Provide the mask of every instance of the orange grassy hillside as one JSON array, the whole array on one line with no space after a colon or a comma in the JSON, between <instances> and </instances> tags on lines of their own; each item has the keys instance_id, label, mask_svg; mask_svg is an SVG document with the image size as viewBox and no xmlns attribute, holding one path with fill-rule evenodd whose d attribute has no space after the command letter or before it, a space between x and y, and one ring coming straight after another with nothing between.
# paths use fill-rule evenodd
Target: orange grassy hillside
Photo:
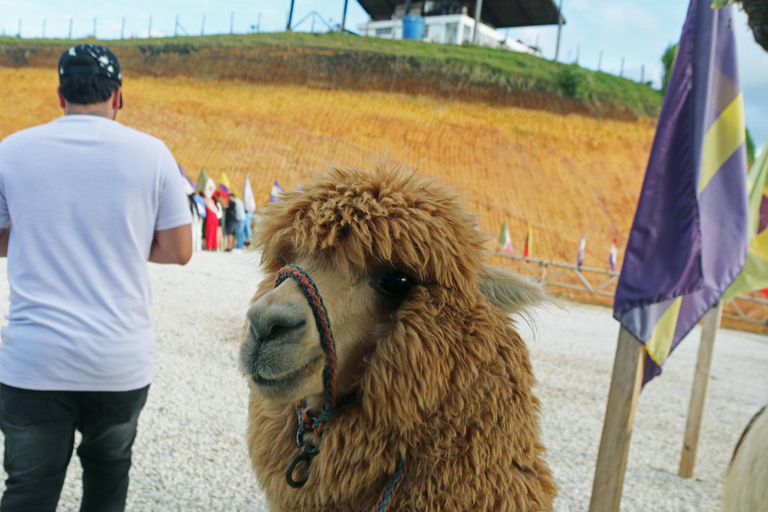
<instances>
[{"instance_id":1,"label":"orange grassy hillside","mask_svg":"<svg viewBox=\"0 0 768 512\"><path fill-rule=\"evenodd\" d=\"M194 180L202 167L216 180L224 170L237 189L241 189L246 173L250 176L258 203L267 202L272 181L277 178L284 188L292 188L329 165L369 166L375 157L389 149L394 158L403 157L410 166L421 164L422 171L454 186L462 195L470 208L480 213L480 226L497 238L503 219L507 219L517 251L521 251L527 222L533 224L533 256L573 262L582 232L587 232L586 265L606 267L610 241L618 236L621 262L654 132L652 121L609 121L575 115L565 116L538 111L393 94L310 89L301 87L263 86L233 82L200 82L182 78L127 77L125 81L125 109L119 114L118 121L162 138ZM57 81L55 69L0 68L0 97L4 97L4 111L0 119L0 138L20 129L51 120L60 115L55 96Z\"/></svg>"}]
</instances>

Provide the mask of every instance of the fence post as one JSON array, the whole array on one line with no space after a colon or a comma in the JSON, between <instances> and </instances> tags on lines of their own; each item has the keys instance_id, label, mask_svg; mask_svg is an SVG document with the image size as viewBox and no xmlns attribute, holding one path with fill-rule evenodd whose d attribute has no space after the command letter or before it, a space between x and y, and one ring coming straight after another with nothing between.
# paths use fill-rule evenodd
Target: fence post
<instances>
[{"instance_id":1,"label":"fence post","mask_svg":"<svg viewBox=\"0 0 768 512\"><path fill-rule=\"evenodd\" d=\"M589 512L618 512L621 498L622 489L635 413L641 388L645 357L645 347L628 331L621 326L618 338L617 347L606 411L594 478Z\"/></svg>"},{"instance_id":2,"label":"fence post","mask_svg":"<svg viewBox=\"0 0 768 512\"><path fill-rule=\"evenodd\" d=\"M717 304L705 314L703 322L700 345L696 365L682 452L678 475L683 478L691 478L694 470L701 426L710 378L716 334L719 328L722 316L723 303L720 299Z\"/></svg>"}]
</instances>

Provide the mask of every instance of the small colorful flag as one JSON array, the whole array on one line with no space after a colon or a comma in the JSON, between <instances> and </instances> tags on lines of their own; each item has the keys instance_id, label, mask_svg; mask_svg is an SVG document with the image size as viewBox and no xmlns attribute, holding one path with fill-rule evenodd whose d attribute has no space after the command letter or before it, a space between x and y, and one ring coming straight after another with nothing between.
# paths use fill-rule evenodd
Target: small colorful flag
<instances>
[{"instance_id":1,"label":"small colorful flag","mask_svg":"<svg viewBox=\"0 0 768 512\"><path fill-rule=\"evenodd\" d=\"M507 226L506 220L504 220L499 240L499 244L503 247L503 250L509 254L514 254L513 248L512 246L510 233ZM476 224L475 229L479 229L479 224L477 224L477 219L474 220Z\"/></svg>"},{"instance_id":2,"label":"small colorful flag","mask_svg":"<svg viewBox=\"0 0 768 512\"><path fill-rule=\"evenodd\" d=\"M525 242L524 251L524 257L527 258L531 257L532 251L532 227L529 223L527 230L527 234Z\"/></svg>"},{"instance_id":3,"label":"small colorful flag","mask_svg":"<svg viewBox=\"0 0 768 512\"><path fill-rule=\"evenodd\" d=\"M244 187L243 192L243 200L246 212L255 212L257 206L250 181L248 175L246 175Z\"/></svg>"},{"instance_id":4,"label":"small colorful flag","mask_svg":"<svg viewBox=\"0 0 768 512\"><path fill-rule=\"evenodd\" d=\"M768 147L765 148L759 158L753 165L748 177L750 188L749 200L750 232L751 237L747 261L743 270L724 294L723 301L728 303L736 294L760 290L765 293L768 285Z\"/></svg>"},{"instance_id":5,"label":"small colorful flag","mask_svg":"<svg viewBox=\"0 0 768 512\"><path fill-rule=\"evenodd\" d=\"M183 169L181 165L178 165L179 170L183 179L185 192L186 195L191 195L195 193L197 186L197 184L188 177Z\"/></svg>"},{"instance_id":6,"label":"small colorful flag","mask_svg":"<svg viewBox=\"0 0 768 512\"><path fill-rule=\"evenodd\" d=\"M661 365L709 309L713 307L743 269L748 257L750 242L743 97L739 83L734 32L735 26L730 5L713 10L711 0L691 0L680 40L678 53L660 114L645 176L626 250L614 301L614 317L645 346L644 384L661 372Z\"/></svg>"},{"instance_id":7,"label":"small colorful flag","mask_svg":"<svg viewBox=\"0 0 768 512\"><path fill-rule=\"evenodd\" d=\"M223 171L221 174L220 183L220 189L228 195L233 193L237 197L241 197L231 185L226 172Z\"/></svg>"},{"instance_id":8,"label":"small colorful flag","mask_svg":"<svg viewBox=\"0 0 768 512\"><path fill-rule=\"evenodd\" d=\"M197 183L196 192L203 192L207 183L209 179L208 175L207 174L204 170L205 169L201 169L199 177Z\"/></svg>"},{"instance_id":9,"label":"small colorful flag","mask_svg":"<svg viewBox=\"0 0 768 512\"><path fill-rule=\"evenodd\" d=\"M582 235L581 240L579 246L577 258L577 267L581 267L583 264L586 240L586 235L585 231Z\"/></svg>"},{"instance_id":10,"label":"small colorful flag","mask_svg":"<svg viewBox=\"0 0 768 512\"><path fill-rule=\"evenodd\" d=\"M277 180L275 180L270 194L270 203L281 201L279 195L283 193L284 189L280 186Z\"/></svg>"},{"instance_id":11,"label":"small colorful flag","mask_svg":"<svg viewBox=\"0 0 768 512\"><path fill-rule=\"evenodd\" d=\"M610 271L614 272L616 268L617 256L617 240L618 239L614 238L610 250L609 257L608 261L610 266Z\"/></svg>"}]
</instances>

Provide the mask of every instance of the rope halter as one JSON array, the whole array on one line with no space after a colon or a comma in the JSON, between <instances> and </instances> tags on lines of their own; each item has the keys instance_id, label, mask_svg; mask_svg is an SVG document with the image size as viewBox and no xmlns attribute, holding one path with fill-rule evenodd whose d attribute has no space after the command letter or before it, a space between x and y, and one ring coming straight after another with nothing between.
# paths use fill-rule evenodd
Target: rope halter
<instances>
[{"instance_id":1,"label":"rope halter","mask_svg":"<svg viewBox=\"0 0 768 512\"><path fill-rule=\"evenodd\" d=\"M315 283L303 269L290 263L279 270L275 283L275 289L287 279L294 279L299 285L313 312L320 339L321 346L326 356L326 364L323 370L323 381L325 401L319 413L310 411L305 400L298 401L295 406L298 425L296 436L296 443L300 452L290 462L286 471L286 481L292 488L302 488L309 478L309 468L313 458L319 453L319 442L317 446L305 439L306 433L313 432L322 439L323 428L339 409L352 402L358 397L353 393L339 399L336 382L337 366L336 346L326 307ZM385 511L389 505L394 493L400 485L406 469L405 455L401 455L393 478L383 490L373 511ZM298 480L294 480L293 475L295 469L302 462L306 464L305 474Z\"/></svg>"}]
</instances>

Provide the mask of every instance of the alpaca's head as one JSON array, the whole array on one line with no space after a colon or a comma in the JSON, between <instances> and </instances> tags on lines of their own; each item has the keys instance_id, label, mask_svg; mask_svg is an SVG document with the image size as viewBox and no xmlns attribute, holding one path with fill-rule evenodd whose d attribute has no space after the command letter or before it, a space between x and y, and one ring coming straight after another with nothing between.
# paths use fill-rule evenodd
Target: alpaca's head
<instances>
[{"instance_id":1,"label":"alpaca's head","mask_svg":"<svg viewBox=\"0 0 768 512\"><path fill-rule=\"evenodd\" d=\"M324 392L322 373L326 360L311 306L295 279L287 279L275 288L276 273L288 263L303 268L315 283L326 306L336 345L339 394L357 388L380 341L397 334L399 316L406 310L437 313L449 302L457 310L470 310L480 301L489 300L503 315L540 301L545 296L538 286L518 276L484 265L484 238L456 196L446 188L397 169L390 171L379 168L370 173L349 169L334 169L317 181L283 196L283 200L267 207L256 234L257 245L262 251L262 264L267 275L248 310L246 332L241 349L241 365L257 392L270 399L288 402Z\"/></svg>"}]
</instances>

